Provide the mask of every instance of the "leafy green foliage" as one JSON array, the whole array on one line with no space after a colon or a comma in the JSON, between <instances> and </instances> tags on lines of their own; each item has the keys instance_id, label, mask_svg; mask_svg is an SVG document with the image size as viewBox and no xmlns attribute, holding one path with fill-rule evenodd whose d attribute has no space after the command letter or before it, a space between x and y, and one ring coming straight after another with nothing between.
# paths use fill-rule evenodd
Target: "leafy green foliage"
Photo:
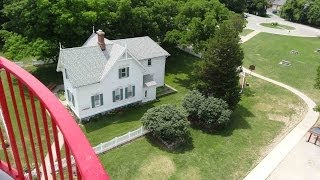
<instances>
[{"instance_id":1,"label":"leafy green foliage","mask_svg":"<svg viewBox=\"0 0 320 180\"><path fill-rule=\"evenodd\" d=\"M195 90L191 91L189 91L186 95L182 102L182 106L185 108L188 113L190 118L196 118L198 114L198 110L202 103L203 101L204 103L205 98L199 91Z\"/></svg>"},{"instance_id":2,"label":"leafy green foliage","mask_svg":"<svg viewBox=\"0 0 320 180\"><path fill-rule=\"evenodd\" d=\"M237 13L241 13L245 12L247 5L247 0L220 0L221 3L225 4L226 7L231 10Z\"/></svg>"},{"instance_id":3,"label":"leafy green foliage","mask_svg":"<svg viewBox=\"0 0 320 180\"><path fill-rule=\"evenodd\" d=\"M183 100L182 105L186 110L187 111L189 116L188 117L190 121L194 123L199 125L207 130L216 130L224 127L228 124L230 117L232 111L230 110L229 109L228 105L224 100L212 97L207 98L200 93L199 91L195 90L188 92Z\"/></svg>"},{"instance_id":4,"label":"leafy green foliage","mask_svg":"<svg viewBox=\"0 0 320 180\"><path fill-rule=\"evenodd\" d=\"M209 97L203 101L199 107L198 114L198 120L209 129L219 129L224 127L228 124L230 120L230 116L232 112L232 111L228 109L228 105L224 100L212 97Z\"/></svg>"},{"instance_id":5,"label":"leafy green foliage","mask_svg":"<svg viewBox=\"0 0 320 180\"><path fill-rule=\"evenodd\" d=\"M165 105L167 104L149 109L143 116L141 119L142 123L146 129L150 131L156 136L166 141L173 142L179 139L184 139L188 137L189 135L188 125L186 120L186 116L183 110L174 105Z\"/></svg>"},{"instance_id":6,"label":"leafy green foliage","mask_svg":"<svg viewBox=\"0 0 320 180\"><path fill-rule=\"evenodd\" d=\"M266 11L268 4L268 0L247 0L247 9L249 13L258 15L259 16L266 16L267 14L266 15Z\"/></svg>"},{"instance_id":7,"label":"leafy green foliage","mask_svg":"<svg viewBox=\"0 0 320 180\"><path fill-rule=\"evenodd\" d=\"M45 54L49 52L50 52L50 47L51 47L48 41L45 41L39 38L35 39L32 41L28 41L28 39L16 33L9 32L4 30L0 30L0 36L4 42L3 50L6 52L4 53L8 58L16 60L20 60L26 57L32 57L30 56L41 57Z\"/></svg>"},{"instance_id":8,"label":"leafy green foliage","mask_svg":"<svg viewBox=\"0 0 320 180\"><path fill-rule=\"evenodd\" d=\"M215 30L218 25L229 18L232 13L217 0L205 1L207 0L189 0L182 4L181 4L178 15L174 18L175 28L167 33L165 40L171 43L184 46L193 45L195 51L200 51L204 49L206 45L206 41L211 38L215 35Z\"/></svg>"},{"instance_id":9,"label":"leafy green foliage","mask_svg":"<svg viewBox=\"0 0 320 180\"><path fill-rule=\"evenodd\" d=\"M239 72L238 67L242 65L242 62L244 55L239 43L239 33L234 27L233 22L227 21L221 25L216 34L216 36L209 41L207 49L204 53L204 57L198 63L193 72L193 78L197 80L194 85L200 92L207 96L211 96L223 99L227 102L231 109L234 109L237 104L240 100L240 95L239 76Z\"/></svg>"},{"instance_id":10,"label":"leafy green foliage","mask_svg":"<svg viewBox=\"0 0 320 180\"><path fill-rule=\"evenodd\" d=\"M309 24L320 27L320 0L288 0L283 6L281 10L281 17L282 17L288 20L301 23Z\"/></svg>"},{"instance_id":11,"label":"leafy green foliage","mask_svg":"<svg viewBox=\"0 0 320 180\"><path fill-rule=\"evenodd\" d=\"M16 34L24 38L29 42L34 42L37 40L47 43L47 51L40 51L40 57L57 58L59 42L68 47L81 46L91 32L92 26L96 25L96 29L103 29L106 33L107 38L113 39L147 35L158 41L163 39L167 31L172 30L174 25L173 20L178 11L178 2L170 0L143 0L139 1L123 0L110 0L106 1L100 0L96 1L92 0L85 0L71 1L67 0L57 1L39 1L22 0L18 1L5 1L5 5L3 11L5 17L10 19L3 24L4 29L8 31ZM19 59L25 53L18 55L13 51L9 54L15 55L14 59ZM16 46L21 47L19 41ZM12 50L7 48L6 51Z\"/></svg>"}]
</instances>

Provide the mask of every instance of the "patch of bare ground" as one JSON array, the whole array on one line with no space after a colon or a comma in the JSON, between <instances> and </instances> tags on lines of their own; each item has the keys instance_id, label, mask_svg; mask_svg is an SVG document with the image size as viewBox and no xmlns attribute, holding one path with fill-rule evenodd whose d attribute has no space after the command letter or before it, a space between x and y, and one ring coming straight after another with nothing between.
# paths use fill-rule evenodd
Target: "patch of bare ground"
<instances>
[{"instance_id":1,"label":"patch of bare ground","mask_svg":"<svg viewBox=\"0 0 320 180\"><path fill-rule=\"evenodd\" d=\"M148 180L152 180L156 179L157 180L168 179L176 170L175 164L174 163L168 156L162 155L156 155L158 156L153 156L148 158L144 161L142 166L139 169L138 175L135 179L139 180L141 179Z\"/></svg>"},{"instance_id":2,"label":"patch of bare ground","mask_svg":"<svg viewBox=\"0 0 320 180\"><path fill-rule=\"evenodd\" d=\"M275 106L283 110L283 109L287 109L287 113L280 113L276 111L270 111L270 113L268 113L268 116L269 120L283 122L285 126L283 128L276 138L273 139L267 147L262 150L261 155L258 161L259 162L283 139L292 129L298 125L307 113L307 105L303 102L302 102L295 104L287 104L279 102L275 104Z\"/></svg>"},{"instance_id":3,"label":"patch of bare ground","mask_svg":"<svg viewBox=\"0 0 320 180\"><path fill-rule=\"evenodd\" d=\"M197 167L189 167L187 168L183 171L182 172L179 176L178 179L189 180L200 180L201 178L201 173L199 168Z\"/></svg>"}]
</instances>

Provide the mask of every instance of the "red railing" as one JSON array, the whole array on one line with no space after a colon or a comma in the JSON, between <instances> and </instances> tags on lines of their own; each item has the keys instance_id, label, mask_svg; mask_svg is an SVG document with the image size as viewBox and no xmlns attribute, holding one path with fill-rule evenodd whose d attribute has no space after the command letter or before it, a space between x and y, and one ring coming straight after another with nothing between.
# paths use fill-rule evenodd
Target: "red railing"
<instances>
[{"instance_id":1,"label":"red railing","mask_svg":"<svg viewBox=\"0 0 320 180\"><path fill-rule=\"evenodd\" d=\"M32 179L35 177L39 179L91 179L97 180L110 178L108 176L85 136L84 135L78 125L59 101L46 87L30 74L15 64L0 56L0 111L0 136L3 153L0 152L0 158L5 160L0 160L0 169L15 179Z\"/></svg>"}]
</instances>

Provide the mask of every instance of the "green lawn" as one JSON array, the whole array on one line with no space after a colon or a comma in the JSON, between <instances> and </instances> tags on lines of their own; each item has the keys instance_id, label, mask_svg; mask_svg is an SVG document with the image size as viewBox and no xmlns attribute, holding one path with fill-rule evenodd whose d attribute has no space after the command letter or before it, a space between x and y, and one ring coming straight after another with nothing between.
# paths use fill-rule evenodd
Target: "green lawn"
<instances>
[{"instance_id":1,"label":"green lawn","mask_svg":"<svg viewBox=\"0 0 320 180\"><path fill-rule=\"evenodd\" d=\"M203 133L201 130L191 129L192 143L174 152L169 152L161 148L147 138L142 138L131 143L110 151L100 156L100 158L110 176L114 179L213 179L242 179L250 169L252 169L265 149L280 132L285 127L285 123L279 121L290 121L297 118L297 114L302 111L303 105L299 99L289 92L271 84L255 78L249 78L250 88L246 89L244 95L240 104L232 116L232 122L229 128L221 133L211 134Z\"/></svg>"},{"instance_id":2,"label":"green lawn","mask_svg":"<svg viewBox=\"0 0 320 180\"><path fill-rule=\"evenodd\" d=\"M289 26L277 23L276 24L272 23L261 23L260 25L271 28L280 29L293 30L296 28Z\"/></svg>"},{"instance_id":3,"label":"green lawn","mask_svg":"<svg viewBox=\"0 0 320 180\"><path fill-rule=\"evenodd\" d=\"M249 34L255 30L249 29L243 29L243 30L240 34L240 36L245 36Z\"/></svg>"},{"instance_id":4,"label":"green lawn","mask_svg":"<svg viewBox=\"0 0 320 180\"><path fill-rule=\"evenodd\" d=\"M320 38L306 38L274 35L265 33L261 33L242 45L245 53L244 66L247 67L252 64L256 65L256 72L271 78L282 82L301 90L318 103L320 103L320 90L315 89L314 86L317 68L320 64L320 53L313 52L318 48L320 48ZM287 60L291 62L291 66L283 66L278 63L283 60ZM300 53L296 55L290 53L291 50L296 50Z\"/></svg>"},{"instance_id":5,"label":"green lawn","mask_svg":"<svg viewBox=\"0 0 320 180\"><path fill-rule=\"evenodd\" d=\"M210 134L205 133L200 130L191 129L192 143L174 152L169 152L161 148L145 137L131 143L110 151L100 156L100 158L106 169L113 179L213 179L241 179L252 168L266 148L288 123L297 123L297 116L301 115L304 106L298 98L289 92L281 88L255 78L249 77L250 87L244 91L245 93L240 104L233 114L230 128L220 133ZM190 74L197 59L180 51L170 52L172 56L168 59L166 67L166 83L176 88L179 92L162 98L157 102L151 103L109 118L95 122L92 122L84 125L83 129L91 143L95 145L127 132L141 126L140 118L146 110L154 106L165 103L179 104L191 85Z\"/></svg>"}]
</instances>

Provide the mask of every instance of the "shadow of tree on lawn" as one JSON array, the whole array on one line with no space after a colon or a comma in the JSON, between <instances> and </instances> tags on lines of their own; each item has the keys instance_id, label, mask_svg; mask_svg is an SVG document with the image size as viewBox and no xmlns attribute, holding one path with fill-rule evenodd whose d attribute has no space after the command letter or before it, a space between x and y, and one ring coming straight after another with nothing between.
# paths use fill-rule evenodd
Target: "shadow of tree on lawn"
<instances>
[{"instance_id":1,"label":"shadow of tree on lawn","mask_svg":"<svg viewBox=\"0 0 320 180\"><path fill-rule=\"evenodd\" d=\"M220 130L216 130L210 131L206 130L203 128L196 125L192 124L192 128L197 130L201 130L204 134L205 133L213 135L220 135L224 137L227 137L232 135L234 130L239 129L251 129L251 127L249 123L246 120L247 117L254 117L254 114L251 112L245 107L241 105L238 105L231 115L230 119L230 123L224 129Z\"/></svg>"}]
</instances>

